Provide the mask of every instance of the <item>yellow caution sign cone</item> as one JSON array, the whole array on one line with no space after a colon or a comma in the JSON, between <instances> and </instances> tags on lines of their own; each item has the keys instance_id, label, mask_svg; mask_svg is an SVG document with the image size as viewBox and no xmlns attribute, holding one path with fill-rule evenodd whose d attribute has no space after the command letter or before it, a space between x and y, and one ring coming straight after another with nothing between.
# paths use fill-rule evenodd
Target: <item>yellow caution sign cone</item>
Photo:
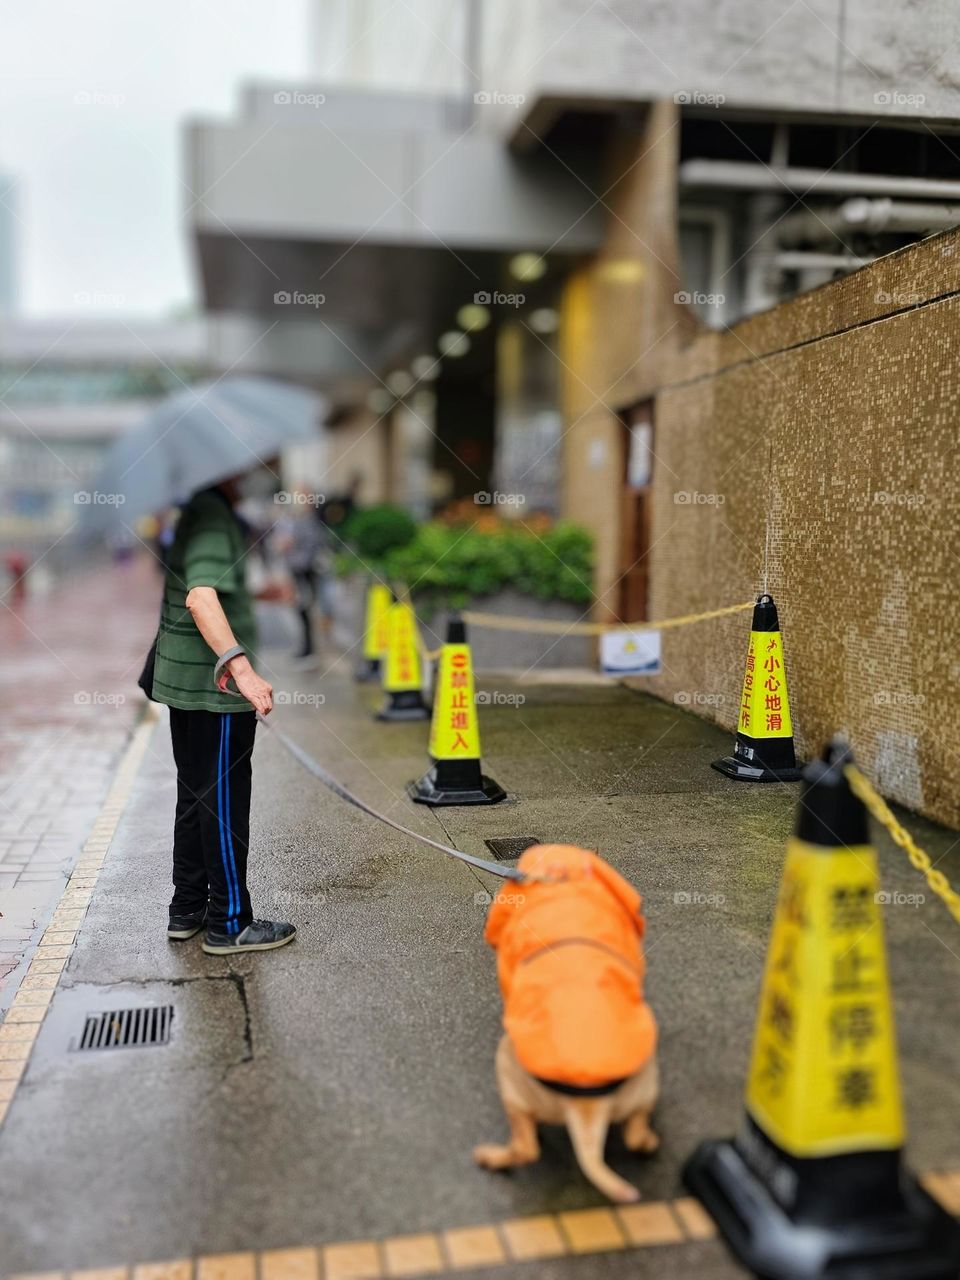
<instances>
[{"instance_id":1,"label":"yellow caution sign cone","mask_svg":"<svg viewBox=\"0 0 960 1280\"><path fill-rule=\"evenodd\" d=\"M377 678L380 674L381 662L386 653L387 645L386 615L392 601L392 593L388 587L379 583L371 583L367 590L363 647L363 660L355 675L355 679L360 682L367 682Z\"/></svg>"},{"instance_id":2,"label":"yellow caution sign cone","mask_svg":"<svg viewBox=\"0 0 960 1280\"><path fill-rule=\"evenodd\" d=\"M387 696L385 705L375 717L379 720L391 721L426 719L431 714L422 698L422 672L416 620L412 607L406 601L389 604L386 614L387 647L383 668L383 689Z\"/></svg>"},{"instance_id":3,"label":"yellow caution sign cone","mask_svg":"<svg viewBox=\"0 0 960 1280\"><path fill-rule=\"evenodd\" d=\"M911 1280L956 1277L960 1268L960 1227L906 1171L900 1159L904 1134L893 1016L879 906L876 854L869 842L866 809L853 794L843 768L852 758L840 742L805 769L795 835L789 843L763 981L741 1128L735 1139L703 1142L684 1168L684 1181L710 1212L736 1257L753 1272L773 1280L866 1280Z\"/></svg>"},{"instance_id":4,"label":"yellow caution sign cone","mask_svg":"<svg viewBox=\"0 0 960 1280\"><path fill-rule=\"evenodd\" d=\"M782 642L776 605L769 593L758 596L754 610L733 754L712 763L715 769L734 779L761 782L799 780L800 773L796 763Z\"/></svg>"},{"instance_id":5,"label":"yellow caution sign cone","mask_svg":"<svg viewBox=\"0 0 960 1280\"><path fill-rule=\"evenodd\" d=\"M446 643L442 646L435 688L429 748L434 764L425 776L408 788L414 801L434 806L490 804L504 800L507 794L498 784L482 773L480 742L471 653L463 620L453 619L449 622Z\"/></svg>"}]
</instances>

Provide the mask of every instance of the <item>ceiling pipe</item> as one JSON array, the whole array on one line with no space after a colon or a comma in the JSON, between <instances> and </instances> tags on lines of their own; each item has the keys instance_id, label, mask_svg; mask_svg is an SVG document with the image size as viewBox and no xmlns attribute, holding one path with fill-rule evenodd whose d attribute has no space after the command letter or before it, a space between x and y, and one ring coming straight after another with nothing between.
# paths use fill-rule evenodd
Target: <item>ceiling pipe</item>
<instances>
[{"instance_id":1,"label":"ceiling pipe","mask_svg":"<svg viewBox=\"0 0 960 1280\"><path fill-rule=\"evenodd\" d=\"M824 241L831 237L842 238L844 234L857 231L870 234L897 232L923 233L946 229L960 224L960 204L898 202L887 198L871 199L861 197L848 200L838 207L799 210L789 214L780 221L777 228L777 237L781 244L787 245L810 241Z\"/></svg>"},{"instance_id":2,"label":"ceiling pipe","mask_svg":"<svg viewBox=\"0 0 960 1280\"><path fill-rule=\"evenodd\" d=\"M783 251L774 255L773 262L779 271L850 271L858 269L874 261L874 257L839 253L835 254L804 251Z\"/></svg>"},{"instance_id":3,"label":"ceiling pipe","mask_svg":"<svg viewBox=\"0 0 960 1280\"><path fill-rule=\"evenodd\" d=\"M773 167L757 163L704 159L690 159L679 165L679 180L682 187L704 187L752 191L833 194L960 200L960 181L901 177L891 175L850 173L828 170L781 166Z\"/></svg>"}]
</instances>

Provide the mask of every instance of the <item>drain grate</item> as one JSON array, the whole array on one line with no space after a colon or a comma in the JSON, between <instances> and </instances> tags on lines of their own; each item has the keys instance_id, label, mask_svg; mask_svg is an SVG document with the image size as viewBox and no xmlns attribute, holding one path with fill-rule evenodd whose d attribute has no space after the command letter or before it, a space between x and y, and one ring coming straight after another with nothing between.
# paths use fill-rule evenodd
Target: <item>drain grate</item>
<instances>
[{"instance_id":1,"label":"drain grate","mask_svg":"<svg viewBox=\"0 0 960 1280\"><path fill-rule=\"evenodd\" d=\"M158 1005L101 1012L87 1015L80 1042L76 1047L78 1051L145 1047L169 1044L174 1010L172 1005Z\"/></svg>"},{"instance_id":2,"label":"drain grate","mask_svg":"<svg viewBox=\"0 0 960 1280\"><path fill-rule=\"evenodd\" d=\"M485 844L497 859L501 861L509 861L518 859L526 849L543 842L538 837L526 836L515 836L511 837L495 838L485 840Z\"/></svg>"}]
</instances>

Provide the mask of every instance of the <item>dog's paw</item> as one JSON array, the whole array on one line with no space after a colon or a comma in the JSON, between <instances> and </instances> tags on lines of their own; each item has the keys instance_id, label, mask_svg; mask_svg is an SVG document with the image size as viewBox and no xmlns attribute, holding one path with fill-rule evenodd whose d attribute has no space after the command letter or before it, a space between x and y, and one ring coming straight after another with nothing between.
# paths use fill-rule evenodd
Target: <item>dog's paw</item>
<instances>
[{"instance_id":1,"label":"dog's paw","mask_svg":"<svg viewBox=\"0 0 960 1280\"><path fill-rule=\"evenodd\" d=\"M476 1164L483 1168L494 1170L499 1170L509 1167L512 1162L510 1148L501 1145L485 1144L474 1148L473 1157Z\"/></svg>"},{"instance_id":2,"label":"dog's paw","mask_svg":"<svg viewBox=\"0 0 960 1280\"><path fill-rule=\"evenodd\" d=\"M624 1144L628 1149L639 1154L654 1154L660 1147L660 1136L646 1124L635 1124L629 1121L624 1130L623 1136Z\"/></svg>"}]
</instances>

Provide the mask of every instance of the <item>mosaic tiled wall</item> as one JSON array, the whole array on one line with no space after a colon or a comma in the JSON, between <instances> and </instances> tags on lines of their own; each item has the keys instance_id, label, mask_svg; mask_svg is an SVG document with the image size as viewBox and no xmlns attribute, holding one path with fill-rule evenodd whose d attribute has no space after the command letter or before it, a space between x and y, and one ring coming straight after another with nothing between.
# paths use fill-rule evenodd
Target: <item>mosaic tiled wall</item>
<instances>
[{"instance_id":1,"label":"mosaic tiled wall","mask_svg":"<svg viewBox=\"0 0 960 1280\"><path fill-rule=\"evenodd\" d=\"M675 351L657 398L651 616L667 616L747 600L766 583L779 605L798 748L808 757L835 731L847 733L860 759L887 796L955 827L960 827L960 302L960 232L950 232L875 263L870 267L717 335L706 335ZM652 689L734 730L749 621L745 614L664 634L665 670Z\"/></svg>"},{"instance_id":2,"label":"mosaic tiled wall","mask_svg":"<svg viewBox=\"0 0 960 1280\"><path fill-rule=\"evenodd\" d=\"M707 610L753 597L766 581L780 608L798 748L807 757L837 730L848 734L862 762L887 796L960 828L960 439L960 232L947 232L722 332L700 332L689 308L677 304L676 204L679 120L673 103L657 103L637 129L622 136L609 158L607 233L600 253L572 277L564 298L562 362L564 513L593 529L598 550L596 619L616 618L618 580L629 556L621 543L623 433L617 415L648 395L656 397L650 617ZM664 633L664 675L638 683L732 730L735 724L749 625L746 614Z\"/></svg>"}]
</instances>

